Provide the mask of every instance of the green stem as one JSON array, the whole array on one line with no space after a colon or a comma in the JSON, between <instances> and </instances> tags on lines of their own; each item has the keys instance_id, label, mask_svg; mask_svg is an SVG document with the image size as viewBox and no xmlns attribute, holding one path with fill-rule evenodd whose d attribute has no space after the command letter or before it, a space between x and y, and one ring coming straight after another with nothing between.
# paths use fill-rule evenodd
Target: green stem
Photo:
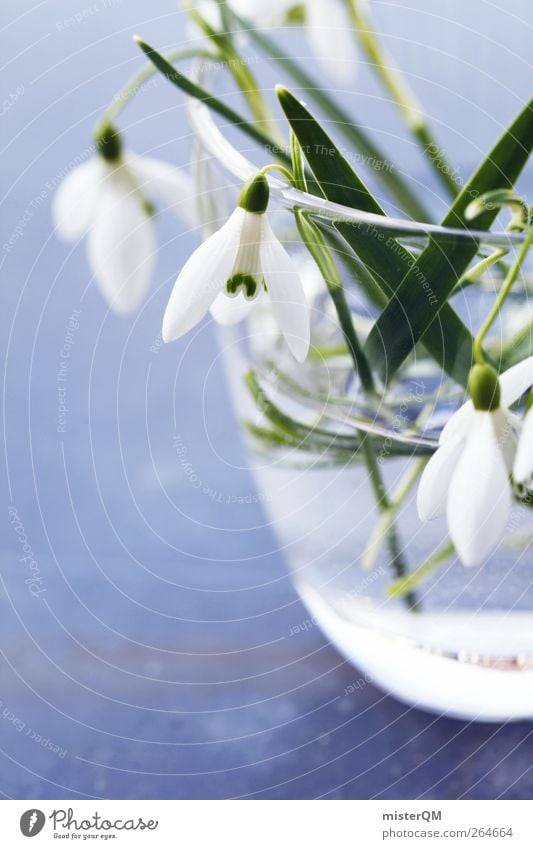
<instances>
[{"instance_id":1,"label":"green stem","mask_svg":"<svg viewBox=\"0 0 533 849\"><path fill-rule=\"evenodd\" d=\"M409 465L397 489L394 493L388 510L383 513L370 538L362 558L363 567L366 571L372 569L382 544L386 538L400 508L416 483L427 463L427 459L423 459Z\"/></svg>"},{"instance_id":2,"label":"green stem","mask_svg":"<svg viewBox=\"0 0 533 849\"><path fill-rule=\"evenodd\" d=\"M302 439L310 438L323 446L335 443L339 447L355 453L358 447L358 439L352 436L344 434L337 434L326 429L304 423L288 415L273 403L261 386L254 371L250 370L245 377L245 382L249 391L258 407L268 420L279 429L292 436Z\"/></svg>"},{"instance_id":3,"label":"green stem","mask_svg":"<svg viewBox=\"0 0 533 849\"><path fill-rule=\"evenodd\" d=\"M293 172L293 178L294 186L301 191L306 192L307 190L307 184L305 174L305 168L303 156L300 144L292 128L290 131L290 150Z\"/></svg>"},{"instance_id":4,"label":"green stem","mask_svg":"<svg viewBox=\"0 0 533 849\"><path fill-rule=\"evenodd\" d=\"M222 26L226 26L227 32L220 32L213 28L198 10L198 9L186 2L186 10L190 17L205 35L216 47L248 104L252 115L258 123L263 124L267 132L283 144L283 139L279 134L273 115L262 93L254 74L235 48L231 32L227 27L230 17L229 10L225 3L221 5Z\"/></svg>"},{"instance_id":5,"label":"green stem","mask_svg":"<svg viewBox=\"0 0 533 849\"><path fill-rule=\"evenodd\" d=\"M436 552L424 563L408 575L399 579L389 586L388 593L390 597L395 598L408 597L412 592L414 588L436 571L436 569L449 559L455 553L455 549L452 543L448 543L442 548Z\"/></svg>"},{"instance_id":6,"label":"green stem","mask_svg":"<svg viewBox=\"0 0 533 849\"><path fill-rule=\"evenodd\" d=\"M378 509L385 514L391 511L391 502L388 497L385 485L379 467L374 449L367 435L363 435L361 444L371 484ZM388 529L387 538L387 544L391 560L391 566L397 580L404 580L408 575L408 569L404 559L401 545L394 520L392 520ZM419 604L415 594L411 592L407 592L404 597L409 609L414 612L419 610Z\"/></svg>"},{"instance_id":7,"label":"green stem","mask_svg":"<svg viewBox=\"0 0 533 849\"><path fill-rule=\"evenodd\" d=\"M137 93L140 88L157 72L157 68L152 64L148 64L142 70L133 75L123 87L115 96L113 100L104 113L101 120L101 126L108 124L112 124L128 103ZM176 50L166 55L165 59L170 63L189 58L204 58L215 61L219 61L219 57L205 50L192 49L190 50Z\"/></svg>"},{"instance_id":8,"label":"green stem","mask_svg":"<svg viewBox=\"0 0 533 849\"><path fill-rule=\"evenodd\" d=\"M346 343L357 373L365 390L372 395L375 391L373 377L356 333L338 270L323 236L318 227L298 209L295 213L296 223L301 236L322 274L333 302ZM367 433L361 436L361 447L379 512L388 513L391 507L372 444ZM388 528L386 537L390 555L392 568L397 577L403 577L408 572L402 553L399 539L393 517ZM291 130L291 157L293 169L305 190L306 184L301 146ZM414 594L407 594L406 599L407 606L413 611L417 610L417 601Z\"/></svg>"},{"instance_id":9,"label":"green stem","mask_svg":"<svg viewBox=\"0 0 533 849\"><path fill-rule=\"evenodd\" d=\"M268 150L276 149L277 154L282 161L290 164L290 158L279 146L276 140L264 132L221 100L180 72L157 51L141 39L136 37L136 42L154 65L170 82L186 94L197 99L229 122L237 126L251 138Z\"/></svg>"},{"instance_id":10,"label":"green stem","mask_svg":"<svg viewBox=\"0 0 533 849\"><path fill-rule=\"evenodd\" d=\"M355 331L350 310L346 301L343 287L335 265L320 231L300 212L296 211L295 216L299 232L321 271L327 285L355 368L366 391L372 394L375 390L372 375ZM379 512L384 513L390 511L391 505L371 441L368 434L362 434L361 447ZM404 560L396 527L393 518L387 532L387 543L391 559L391 566L397 578L403 577L408 571ZM408 594L405 599L409 609L415 611L418 607L415 594Z\"/></svg>"},{"instance_id":11,"label":"green stem","mask_svg":"<svg viewBox=\"0 0 533 849\"><path fill-rule=\"evenodd\" d=\"M279 131L275 119L262 94L258 83L254 75L247 65L243 63L238 53L233 49L227 60L229 69L233 77L250 108L252 115L281 146L285 141Z\"/></svg>"},{"instance_id":12,"label":"green stem","mask_svg":"<svg viewBox=\"0 0 533 849\"><path fill-rule=\"evenodd\" d=\"M294 214L298 230L301 237L316 263L324 279L336 310L340 325L357 373L366 392L373 394L375 390L372 374L353 325L352 316L346 298L343 285L337 268L326 243L318 227L300 210L295 210Z\"/></svg>"},{"instance_id":13,"label":"green stem","mask_svg":"<svg viewBox=\"0 0 533 849\"><path fill-rule=\"evenodd\" d=\"M421 148L427 156L433 167L435 173L438 177L442 185L448 192L450 197L454 198L458 195L461 184L459 180L454 179L454 175L441 147L436 141L427 124L414 127L412 131L419 142Z\"/></svg>"},{"instance_id":14,"label":"green stem","mask_svg":"<svg viewBox=\"0 0 533 849\"><path fill-rule=\"evenodd\" d=\"M357 373L365 390L371 394L375 392L373 377L353 324L351 313L346 300L344 289L338 270L325 240L319 228L301 211L295 210L294 214L298 231L321 273L326 284L336 310L340 325ZM303 153L297 137L291 129L290 142L291 159L294 177L292 182L301 186L303 191L308 190L303 163Z\"/></svg>"},{"instance_id":15,"label":"green stem","mask_svg":"<svg viewBox=\"0 0 533 849\"><path fill-rule=\"evenodd\" d=\"M376 281L369 268L347 244L342 235L332 228L324 227L323 234L332 252L345 269L349 276L349 280L355 285L359 284L365 294L373 304L382 309L387 305L388 299L386 294Z\"/></svg>"},{"instance_id":16,"label":"green stem","mask_svg":"<svg viewBox=\"0 0 533 849\"><path fill-rule=\"evenodd\" d=\"M377 34L362 4L356 0L348 0L350 15L361 46L385 88L397 106L408 128L417 140L423 151L428 156L437 176L452 198L458 195L458 185L454 179L452 170L447 163L442 150L436 142L426 121L420 103L391 58L380 44Z\"/></svg>"},{"instance_id":17,"label":"green stem","mask_svg":"<svg viewBox=\"0 0 533 849\"><path fill-rule=\"evenodd\" d=\"M375 390L373 378L356 333L339 274L327 245L318 227L301 212L297 210L295 214L296 223L301 236L321 272L330 293L348 349L362 384L366 391L373 394ZM368 434L362 434L361 447L379 512L388 513L391 507L372 444ZM388 528L386 537L394 573L399 579L408 573L407 567L404 560L398 535L393 517ZM301 148L295 136L291 132L291 151L293 170L298 173L305 190L305 175L301 167ZM418 606L415 594L408 594L405 599L410 610L416 611Z\"/></svg>"},{"instance_id":18,"label":"green stem","mask_svg":"<svg viewBox=\"0 0 533 849\"><path fill-rule=\"evenodd\" d=\"M310 359L319 362L330 359L348 355L349 353L347 346L344 344L318 348L314 347L309 353Z\"/></svg>"},{"instance_id":19,"label":"green stem","mask_svg":"<svg viewBox=\"0 0 533 849\"><path fill-rule=\"evenodd\" d=\"M266 174L271 171L277 171L283 174L291 185L294 185L294 176L292 172L287 168L277 163L272 163L262 167L258 172L257 176L261 176Z\"/></svg>"},{"instance_id":20,"label":"green stem","mask_svg":"<svg viewBox=\"0 0 533 849\"><path fill-rule=\"evenodd\" d=\"M499 248L467 270L460 278L454 291L454 295L461 289L478 281L479 278L499 262L500 259L508 253L507 249L503 248Z\"/></svg>"},{"instance_id":21,"label":"green stem","mask_svg":"<svg viewBox=\"0 0 533 849\"><path fill-rule=\"evenodd\" d=\"M533 244L533 225L529 229L516 258L511 266L494 305L477 335L474 344L474 357L477 364L485 365L485 359L482 347L485 337L500 311L508 296L513 285L517 278L523 263L529 251Z\"/></svg>"}]
</instances>

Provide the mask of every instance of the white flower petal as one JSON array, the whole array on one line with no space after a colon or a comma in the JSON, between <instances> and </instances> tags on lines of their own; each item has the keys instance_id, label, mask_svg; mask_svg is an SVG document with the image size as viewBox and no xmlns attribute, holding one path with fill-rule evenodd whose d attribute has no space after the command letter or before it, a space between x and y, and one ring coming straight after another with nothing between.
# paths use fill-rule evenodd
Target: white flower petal
<instances>
[{"instance_id":1,"label":"white flower petal","mask_svg":"<svg viewBox=\"0 0 533 849\"><path fill-rule=\"evenodd\" d=\"M500 375L501 399L501 407L508 407L518 400L533 384L533 356L532 356L513 366Z\"/></svg>"},{"instance_id":2,"label":"white flower petal","mask_svg":"<svg viewBox=\"0 0 533 849\"><path fill-rule=\"evenodd\" d=\"M221 25L220 8L216 0L196 0L195 7L202 16L212 28L219 30ZM183 6L179 3L180 12ZM190 18L188 22L190 24Z\"/></svg>"},{"instance_id":3,"label":"white flower petal","mask_svg":"<svg viewBox=\"0 0 533 849\"><path fill-rule=\"evenodd\" d=\"M235 13L246 20L259 25L265 25L281 23L289 10L292 6L296 5L294 0L231 0L230 4Z\"/></svg>"},{"instance_id":4,"label":"white flower petal","mask_svg":"<svg viewBox=\"0 0 533 849\"><path fill-rule=\"evenodd\" d=\"M240 243L233 270L233 275L240 274L250 275L256 277L259 285L262 282L260 278L261 272L261 265L260 254L263 236L264 223L267 219L266 214L256 214L245 211L240 236Z\"/></svg>"},{"instance_id":5,"label":"white flower petal","mask_svg":"<svg viewBox=\"0 0 533 849\"><path fill-rule=\"evenodd\" d=\"M195 201L195 212L201 224L203 239L207 238L219 229L227 219L235 206L231 201L234 189L228 182L227 178L223 178L213 159L208 157L200 146L195 144L195 157L193 166L194 180L196 194Z\"/></svg>"},{"instance_id":6,"label":"white flower petal","mask_svg":"<svg viewBox=\"0 0 533 849\"><path fill-rule=\"evenodd\" d=\"M261 266L276 320L294 357L300 362L304 361L308 353L310 342L310 328L309 307L298 270L286 251L273 232L266 216L264 216L261 252Z\"/></svg>"},{"instance_id":7,"label":"white flower petal","mask_svg":"<svg viewBox=\"0 0 533 849\"><path fill-rule=\"evenodd\" d=\"M419 484L417 495L417 506L419 518L425 522L433 519L446 512L447 497L450 484L453 475L464 444L463 439L456 439L445 443L433 454L423 472Z\"/></svg>"},{"instance_id":8,"label":"white flower petal","mask_svg":"<svg viewBox=\"0 0 533 849\"><path fill-rule=\"evenodd\" d=\"M355 51L355 43L348 15L343 3L338 0L307 0L305 5L306 15L306 30L309 42L313 51L323 66L333 78L341 82L347 82L353 78Z\"/></svg>"},{"instance_id":9,"label":"white flower petal","mask_svg":"<svg viewBox=\"0 0 533 849\"><path fill-rule=\"evenodd\" d=\"M198 222L196 211L196 191L193 179L186 171L178 169L163 161L152 158L137 156L130 153L126 158L126 163L135 177L144 196L151 200L154 194L158 197L174 212L192 227L196 226Z\"/></svg>"},{"instance_id":10,"label":"white flower petal","mask_svg":"<svg viewBox=\"0 0 533 849\"><path fill-rule=\"evenodd\" d=\"M244 319L249 313L258 299L246 299L240 291L235 297L231 297L223 292L219 293L210 308L210 312L213 317L219 324L227 326L235 324Z\"/></svg>"},{"instance_id":11,"label":"white flower petal","mask_svg":"<svg viewBox=\"0 0 533 849\"><path fill-rule=\"evenodd\" d=\"M85 234L89 228L94 215L99 195L102 190L102 182L106 175L107 169L101 157L97 156L80 166L75 168L62 182L54 195L52 205L52 213L55 226L61 238L67 241L75 241Z\"/></svg>"},{"instance_id":12,"label":"white flower petal","mask_svg":"<svg viewBox=\"0 0 533 849\"><path fill-rule=\"evenodd\" d=\"M461 560L466 566L477 565L483 561L500 540L506 526L511 504L511 493L506 465L498 440L497 429L493 413L476 411L467 441L452 478L448 494L447 516L449 532Z\"/></svg>"},{"instance_id":13,"label":"white flower petal","mask_svg":"<svg viewBox=\"0 0 533 849\"><path fill-rule=\"evenodd\" d=\"M511 474L514 463L518 441L517 436L521 428L521 421L516 415L503 408L500 408L493 413L493 418L497 438L507 469L509 475Z\"/></svg>"},{"instance_id":14,"label":"white flower petal","mask_svg":"<svg viewBox=\"0 0 533 849\"><path fill-rule=\"evenodd\" d=\"M239 206L229 218L225 225L208 239L196 250L185 264L176 281L164 315L162 335L165 342L170 342L185 334L203 318L219 293L223 290L232 271L239 248L240 238L245 212Z\"/></svg>"},{"instance_id":15,"label":"white flower petal","mask_svg":"<svg viewBox=\"0 0 533 849\"><path fill-rule=\"evenodd\" d=\"M462 436L465 436L471 423L475 410L472 402L470 399L458 409L450 418L444 427L439 438L439 443L442 445L451 440L454 440Z\"/></svg>"},{"instance_id":16,"label":"white flower petal","mask_svg":"<svg viewBox=\"0 0 533 849\"><path fill-rule=\"evenodd\" d=\"M322 295L327 291L325 281L314 260L308 254L297 258L301 281L305 292L308 303L311 305Z\"/></svg>"},{"instance_id":17,"label":"white flower petal","mask_svg":"<svg viewBox=\"0 0 533 849\"><path fill-rule=\"evenodd\" d=\"M94 222L89 232L87 249L90 265L105 298L116 312L124 314L134 311L139 305L144 297L149 284L155 262L156 248L153 223L143 208L141 200L121 173L111 175L103 187L97 208Z\"/></svg>"},{"instance_id":18,"label":"white flower petal","mask_svg":"<svg viewBox=\"0 0 533 849\"><path fill-rule=\"evenodd\" d=\"M529 483L533 476L533 409L530 409L527 413L524 420L514 464L513 471L513 477L519 483Z\"/></svg>"}]
</instances>

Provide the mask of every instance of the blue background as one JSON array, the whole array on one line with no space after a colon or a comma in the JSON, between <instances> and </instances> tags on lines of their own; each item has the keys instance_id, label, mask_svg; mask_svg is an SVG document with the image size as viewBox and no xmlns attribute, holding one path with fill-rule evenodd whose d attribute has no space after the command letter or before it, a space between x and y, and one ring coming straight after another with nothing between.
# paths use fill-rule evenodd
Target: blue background
<instances>
[{"instance_id":1,"label":"blue background","mask_svg":"<svg viewBox=\"0 0 533 849\"><path fill-rule=\"evenodd\" d=\"M168 215L157 222L161 250L151 295L137 316L122 320L110 313L90 277L83 245L65 246L54 236L49 205L55 186L91 143L91 129L112 95L142 63L130 36L136 31L162 49L186 42L184 22L173 0L136 0L13 2L4 2L2 96L4 133L1 341L5 383L0 636L0 792L13 798L374 798L527 798L532 793L530 724L486 725L439 718L408 708L358 680L359 674L330 647L317 627L294 629L308 617L291 586L254 489L229 402L212 328L207 323L194 335L164 349L158 339L161 317L176 271L198 239ZM530 87L531 6L529 0L507 0L502 9L482 0L468 2L372 2L377 24L425 104L450 159L464 175L519 108ZM190 159L191 142L180 95L160 78L125 111L121 124L133 149L182 164ZM396 158L399 168L425 187L437 210L441 204L416 151L362 62L356 92L337 93ZM57 433L57 374L72 312L79 311L68 365L66 433ZM40 596L32 597L15 524L24 534L38 568ZM286 80L266 62L253 69L268 81ZM294 54L306 57L303 40L280 33ZM245 502L238 510L229 502L241 496Z\"/></svg>"}]
</instances>

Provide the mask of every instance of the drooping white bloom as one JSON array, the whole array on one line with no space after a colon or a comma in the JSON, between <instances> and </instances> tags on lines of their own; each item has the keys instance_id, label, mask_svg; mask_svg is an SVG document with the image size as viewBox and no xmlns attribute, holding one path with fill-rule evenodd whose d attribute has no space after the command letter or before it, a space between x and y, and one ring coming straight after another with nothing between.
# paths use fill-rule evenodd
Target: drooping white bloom
<instances>
[{"instance_id":1,"label":"drooping white bloom","mask_svg":"<svg viewBox=\"0 0 533 849\"><path fill-rule=\"evenodd\" d=\"M308 40L312 50L322 65L332 77L342 83L346 83L352 79L354 70L355 47L354 36L351 30L349 17L344 0L305 0L305 28Z\"/></svg>"},{"instance_id":2,"label":"drooping white bloom","mask_svg":"<svg viewBox=\"0 0 533 849\"><path fill-rule=\"evenodd\" d=\"M184 266L176 281L164 316L162 335L166 343L185 334L200 321L212 307L219 322L230 323L242 317L249 309L248 303L256 301L264 292L268 296L275 319L292 353L298 361L303 361L308 353L310 334L309 308L303 287L295 265L273 232L266 213L269 192L267 179L260 175L248 181L241 194L238 206L224 225L198 248ZM239 314L226 302L236 298Z\"/></svg>"},{"instance_id":3,"label":"drooping white bloom","mask_svg":"<svg viewBox=\"0 0 533 849\"><path fill-rule=\"evenodd\" d=\"M52 210L56 229L61 237L70 242L74 242L86 235L88 260L96 280L105 298L115 312L125 314L134 311L145 297L155 263L156 247L153 219L153 199L157 198L192 225L194 221L194 185L190 177L165 162L123 151L119 142L114 140L112 154L102 152L76 168L64 179L54 197Z\"/></svg>"},{"instance_id":4,"label":"drooping white bloom","mask_svg":"<svg viewBox=\"0 0 533 849\"><path fill-rule=\"evenodd\" d=\"M468 566L480 564L499 542L505 530L512 501L510 476L515 456L519 420L509 409L533 383L533 356L504 372L497 380L489 374L494 371L486 366L473 368L483 370L481 383L476 386L476 380L471 380L469 385L473 399L464 404L450 419L441 433L438 449L431 458L422 475L418 491L417 503L420 520L427 521L446 513L450 536L463 563Z\"/></svg>"},{"instance_id":5,"label":"drooping white bloom","mask_svg":"<svg viewBox=\"0 0 533 849\"><path fill-rule=\"evenodd\" d=\"M230 0L229 5L236 14L260 27L281 24L286 20L288 12L297 5L303 7L304 27L311 49L327 72L340 82L347 82L352 78L354 67L354 39L345 0L304 0L300 3L290 0ZM195 5L211 25L215 25L217 10L215 12L213 0L201 0Z\"/></svg>"}]
</instances>

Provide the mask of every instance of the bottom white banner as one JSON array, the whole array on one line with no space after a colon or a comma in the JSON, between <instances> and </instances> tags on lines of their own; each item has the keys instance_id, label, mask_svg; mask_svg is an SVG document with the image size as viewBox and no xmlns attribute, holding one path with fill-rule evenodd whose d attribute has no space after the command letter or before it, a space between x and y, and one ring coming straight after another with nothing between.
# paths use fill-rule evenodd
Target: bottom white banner
<instances>
[{"instance_id":1,"label":"bottom white banner","mask_svg":"<svg viewBox=\"0 0 533 849\"><path fill-rule=\"evenodd\" d=\"M64 841L102 845L161 847L181 846L200 847L226 846L259 849L284 848L298 845L307 849L329 849L334 845L367 849L380 846L421 848L436 847L533 847L533 803L524 801L393 801L160 801L148 800L78 801L9 801L0 802L0 821L1 845L6 848L28 846L28 840L35 838L35 847L59 846Z\"/></svg>"}]
</instances>

